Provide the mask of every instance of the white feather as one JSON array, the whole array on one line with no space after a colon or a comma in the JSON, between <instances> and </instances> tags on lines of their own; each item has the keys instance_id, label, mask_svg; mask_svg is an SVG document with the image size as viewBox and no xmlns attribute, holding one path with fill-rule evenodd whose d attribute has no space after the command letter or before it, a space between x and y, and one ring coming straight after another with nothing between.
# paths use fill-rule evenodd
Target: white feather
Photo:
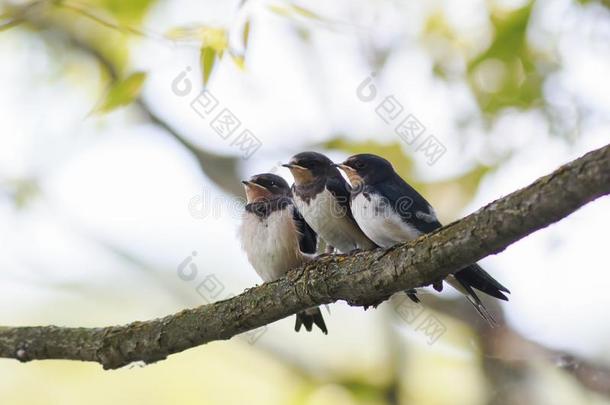
<instances>
[{"instance_id":1,"label":"white feather","mask_svg":"<svg viewBox=\"0 0 610 405\"><path fill-rule=\"evenodd\" d=\"M242 222L238 233L241 240L242 247L246 253L249 261L259 276L266 282L275 280L283 275L289 270L300 265L310 257L302 254L299 247L299 235L293 217L293 206L289 206L283 209L275 211L265 218L259 217L253 213L245 211L242 217Z\"/></svg>"},{"instance_id":2,"label":"white feather","mask_svg":"<svg viewBox=\"0 0 610 405\"><path fill-rule=\"evenodd\" d=\"M332 193L325 189L308 202L306 202L296 195L294 198L295 204L306 221L310 226L326 243L331 245L336 248L339 252L346 253L358 248L365 250L371 249L375 247L366 237L354 222L349 218L345 207L341 206Z\"/></svg>"},{"instance_id":3,"label":"white feather","mask_svg":"<svg viewBox=\"0 0 610 405\"><path fill-rule=\"evenodd\" d=\"M368 199L363 193L359 193L352 201L351 207L354 218L366 236L383 248L387 248L398 243L414 239L420 236L421 232L407 223L396 213L387 200L376 194L368 194Z\"/></svg>"}]
</instances>

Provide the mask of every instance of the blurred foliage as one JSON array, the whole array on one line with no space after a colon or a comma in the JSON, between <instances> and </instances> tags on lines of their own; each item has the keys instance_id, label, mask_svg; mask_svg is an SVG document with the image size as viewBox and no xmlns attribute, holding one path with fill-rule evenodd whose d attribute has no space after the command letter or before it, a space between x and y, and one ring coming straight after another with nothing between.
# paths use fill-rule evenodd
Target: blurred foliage
<instances>
[{"instance_id":1,"label":"blurred foliage","mask_svg":"<svg viewBox=\"0 0 610 405\"><path fill-rule=\"evenodd\" d=\"M200 63L203 77L203 81L204 86L207 85L210 76L215 62L217 58L217 53L214 48L208 46L204 46L201 48L200 59Z\"/></svg>"},{"instance_id":2,"label":"blurred foliage","mask_svg":"<svg viewBox=\"0 0 610 405\"><path fill-rule=\"evenodd\" d=\"M142 72L135 72L124 79L115 81L109 88L101 101L95 109L95 112L105 113L113 110L121 106L125 106L135 100L139 95L142 87L146 78L146 73Z\"/></svg>"},{"instance_id":3,"label":"blurred foliage","mask_svg":"<svg viewBox=\"0 0 610 405\"><path fill-rule=\"evenodd\" d=\"M495 34L493 41L487 49L468 64L468 79L483 111L488 114L498 112L501 108L511 107L530 108L540 103L542 98L542 86L543 78L540 72L537 59L541 55L536 55L534 50L529 46L527 39L527 30L531 15L533 1L523 7L509 12L496 7L492 8L490 18Z\"/></svg>"},{"instance_id":4,"label":"blurred foliage","mask_svg":"<svg viewBox=\"0 0 610 405\"><path fill-rule=\"evenodd\" d=\"M231 48L230 45L228 29L221 27L204 26L174 27L164 35L168 38L174 40L194 40L200 43L200 65L202 73L202 81L205 86L207 84L217 61L222 59L227 52L235 64L241 70L245 69L245 55L248 44L251 24L250 20L246 20L242 29L241 36L243 51L241 52Z\"/></svg>"},{"instance_id":5,"label":"blurred foliage","mask_svg":"<svg viewBox=\"0 0 610 405\"><path fill-rule=\"evenodd\" d=\"M79 1L64 0L52 2L53 6L46 17L49 25L60 27L96 49L106 59L112 63L121 75L127 67L129 57L129 43L130 35L147 36L138 27L150 8L156 0L138 0L132 1L110 0L89 0Z\"/></svg>"},{"instance_id":6,"label":"blurred foliage","mask_svg":"<svg viewBox=\"0 0 610 405\"><path fill-rule=\"evenodd\" d=\"M455 60L463 60L466 64L466 79L474 94L481 110L487 118L492 118L504 108L513 107L526 109L542 105L542 86L546 72L542 69L549 69L550 64L548 58L531 47L528 41L527 34L534 2L530 1L522 7L508 10L491 2L489 19L493 37L488 47L477 55L472 55L473 46L455 32L441 11L433 12L426 22L423 33L424 43L427 43L434 60L434 73L444 79L459 78L462 72L454 66L462 65Z\"/></svg>"},{"instance_id":7,"label":"blurred foliage","mask_svg":"<svg viewBox=\"0 0 610 405\"><path fill-rule=\"evenodd\" d=\"M95 366L76 363L34 363L18 367L3 362L7 380L14 378L16 384L0 402L22 401L31 386L23 382L54 381L37 386L40 395L80 404L82 396L101 391L108 395L94 395L89 399L94 403L123 402L127 396L151 403L201 403L252 402L257 403L346 403L377 404L398 402L389 391L397 388L352 377L310 378L279 355L232 342L193 349L171 357L167 361L138 370L125 369L110 373L103 372ZM136 101L145 106L139 96L147 75L143 72L129 72L130 42L133 38L194 42L200 54L201 72L204 84L209 84L218 61L228 55L240 69L244 69L254 18L247 15L240 29L213 25L197 25L173 28L163 36L145 30L142 24L156 0L56 0L4 4L0 16L0 33L26 21L44 37L67 38L76 51L84 51L111 70L110 84L94 112L104 113ZM507 9L494 2L486 2L491 33L489 44L480 49L459 35L440 8L430 14L423 27L422 39L432 57L434 73L444 80L466 80L484 116L493 119L505 108L535 108L543 103L542 86L552 67L544 55L536 51L527 40L534 1L515 9ZM474 389L470 403L482 403L480 391L486 388L478 352L469 357L450 356L406 343L413 351L410 358L399 360L407 369L400 383L403 396L413 403L434 401L448 403L464 398L458 394ZM392 162L397 172L431 201L444 221L456 218L471 201L484 177L496 167L476 164L456 177L434 182L424 182L416 175L414 162L401 142L355 141L337 137L323 143L321 147L353 154L367 152L382 155ZM226 191L240 194L239 173L234 157L215 155L197 147L159 117L149 112L151 122L159 126L193 152L203 172ZM332 30L337 22L301 5L282 0L265 6L269 11L294 23L296 32L303 38L309 39L312 30L321 25ZM18 179L2 184L17 208L27 207L41 192L36 179ZM99 240L100 244L135 268L143 269L162 284L161 271L109 242ZM469 326L449 328L453 340L451 347L471 354L474 336ZM380 65L391 56L392 46L372 50ZM598 3L610 8L610 1L578 0L582 4ZM229 33L239 35L239 41L230 41ZM172 393L166 387L179 388ZM179 298L180 290L173 293Z\"/></svg>"},{"instance_id":8,"label":"blurred foliage","mask_svg":"<svg viewBox=\"0 0 610 405\"><path fill-rule=\"evenodd\" d=\"M12 200L15 208L20 210L25 208L41 194L40 186L37 179L33 178L20 178L18 179L12 179L0 182L0 191L4 189Z\"/></svg>"},{"instance_id":9,"label":"blurred foliage","mask_svg":"<svg viewBox=\"0 0 610 405\"><path fill-rule=\"evenodd\" d=\"M93 59L101 65L101 83L109 81L106 91L94 112L103 113L135 101L137 106L146 117L191 152L204 173L227 193L238 195L242 192L239 181L237 157L220 155L204 149L198 144L186 138L162 117L150 109L146 100L138 96L145 78L141 72L129 75L129 42L135 37L158 41L195 39L202 47L209 46L214 50L215 59L227 53L241 70L245 68L245 47L249 38L250 26L248 19L240 35L244 44L244 51L238 52L228 46L227 30L223 28L200 26L173 29L165 36L143 29L139 26L155 0L131 2L113 1L114 0L81 2L66 0L43 0L29 3L13 5L2 10L0 30L22 24L41 33L50 49L57 43L63 44L57 49L71 49ZM205 71L209 78L212 70L212 65L207 58L209 68Z\"/></svg>"},{"instance_id":10,"label":"blurred foliage","mask_svg":"<svg viewBox=\"0 0 610 405\"><path fill-rule=\"evenodd\" d=\"M131 0L127 1L121 0L86 0L81 2L82 5L89 4L93 6L98 6L110 13L122 23L127 24L139 24L150 8L155 2L157 0Z\"/></svg>"},{"instance_id":11,"label":"blurred foliage","mask_svg":"<svg viewBox=\"0 0 610 405\"><path fill-rule=\"evenodd\" d=\"M582 4L586 4L597 3L602 5L608 8L610 8L610 0L577 0L578 3Z\"/></svg>"},{"instance_id":12,"label":"blurred foliage","mask_svg":"<svg viewBox=\"0 0 610 405\"><path fill-rule=\"evenodd\" d=\"M273 4L268 6L269 10L281 16L288 17L293 17L300 16L316 20L324 20L321 16L314 12L310 10L296 4L291 4L285 3L283 4Z\"/></svg>"},{"instance_id":13,"label":"blurred foliage","mask_svg":"<svg viewBox=\"0 0 610 405\"><path fill-rule=\"evenodd\" d=\"M247 49L249 41L251 22L248 18L244 25L242 32L242 38L244 49L245 50Z\"/></svg>"}]
</instances>

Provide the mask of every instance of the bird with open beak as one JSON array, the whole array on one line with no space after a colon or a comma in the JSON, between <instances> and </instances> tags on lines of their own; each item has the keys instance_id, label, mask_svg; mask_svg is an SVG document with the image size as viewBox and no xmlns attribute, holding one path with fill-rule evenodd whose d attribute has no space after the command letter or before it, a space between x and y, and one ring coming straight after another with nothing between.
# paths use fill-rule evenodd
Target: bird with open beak
<instances>
[{"instance_id":1,"label":"bird with open beak","mask_svg":"<svg viewBox=\"0 0 610 405\"><path fill-rule=\"evenodd\" d=\"M330 159L324 155L316 152L302 152L292 157L288 164L284 164L291 172L295 180L292 189L293 197L295 204L307 222L326 243L331 248L328 252L332 251L332 246L342 253L346 253L357 249L368 250L377 246L362 232L351 213L350 206L350 196L351 188Z\"/></svg>"},{"instance_id":2,"label":"bird with open beak","mask_svg":"<svg viewBox=\"0 0 610 405\"><path fill-rule=\"evenodd\" d=\"M354 218L367 237L383 248L388 248L396 244L414 239L426 233L432 232L442 226L430 204L414 189L395 172L390 162L379 156L371 154L359 154L350 157L344 162L337 166L345 172L352 185L353 191L351 195L351 210ZM510 292L477 264L473 264L449 276L446 281L466 296L483 318L493 325L495 321L480 300L473 288L499 299L509 300L503 293ZM433 285L438 291L442 290L442 281Z\"/></svg>"},{"instance_id":3,"label":"bird with open beak","mask_svg":"<svg viewBox=\"0 0 610 405\"><path fill-rule=\"evenodd\" d=\"M311 229L294 206L289 185L282 177L268 173L254 175L249 180L243 181L247 198L247 202L238 233L241 243L250 263L261 278L266 282L274 281L282 276L289 270L299 266L312 258L316 250L317 241L315 232ZM320 310L316 307L297 313L295 327L297 333L303 325L307 331L311 331L314 323L327 335L327 329Z\"/></svg>"}]
</instances>

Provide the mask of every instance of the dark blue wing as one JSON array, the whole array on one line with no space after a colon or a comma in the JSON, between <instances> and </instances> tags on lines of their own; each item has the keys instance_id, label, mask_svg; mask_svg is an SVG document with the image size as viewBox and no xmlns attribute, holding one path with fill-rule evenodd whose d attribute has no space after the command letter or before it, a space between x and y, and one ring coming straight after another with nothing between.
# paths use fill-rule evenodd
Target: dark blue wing
<instances>
[{"instance_id":1,"label":"dark blue wing","mask_svg":"<svg viewBox=\"0 0 610 405\"><path fill-rule=\"evenodd\" d=\"M404 221L415 227L420 231L424 233L429 233L441 227L437 219L431 220L436 217L430 208L430 205L419 193L398 176L391 181L386 181L377 185L377 189L385 196L399 214ZM489 295L504 300L508 299L502 292L510 293L508 290L484 270L479 265L475 263L455 273L456 278L469 292L473 296L475 300L479 300L471 287L473 287Z\"/></svg>"},{"instance_id":2,"label":"dark blue wing","mask_svg":"<svg viewBox=\"0 0 610 405\"><path fill-rule=\"evenodd\" d=\"M436 218L435 214L430 205L417 191L396 174L393 178L376 184L375 187L388 201L394 209L401 217L405 221L423 233L429 233L441 227L441 225Z\"/></svg>"},{"instance_id":3,"label":"dark blue wing","mask_svg":"<svg viewBox=\"0 0 610 405\"><path fill-rule=\"evenodd\" d=\"M293 219L295 223L297 230L300 234L299 241L299 245L300 249L303 253L307 253L311 254L316 253L317 245L317 235L315 231L309 226L295 206L293 204Z\"/></svg>"}]
</instances>

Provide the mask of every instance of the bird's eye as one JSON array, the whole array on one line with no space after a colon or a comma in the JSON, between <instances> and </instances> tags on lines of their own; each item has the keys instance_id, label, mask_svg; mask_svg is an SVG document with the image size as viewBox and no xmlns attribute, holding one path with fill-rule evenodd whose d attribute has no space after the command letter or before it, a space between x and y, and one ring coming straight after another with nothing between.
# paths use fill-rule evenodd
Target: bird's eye
<instances>
[{"instance_id":1,"label":"bird's eye","mask_svg":"<svg viewBox=\"0 0 610 405\"><path fill-rule=\"evenodd\" d=\"M361 169L364 168L365 164L361 161L357 161L356 163L355 161L355 166L357 169Z\"/></svg>"}]
</instances>

